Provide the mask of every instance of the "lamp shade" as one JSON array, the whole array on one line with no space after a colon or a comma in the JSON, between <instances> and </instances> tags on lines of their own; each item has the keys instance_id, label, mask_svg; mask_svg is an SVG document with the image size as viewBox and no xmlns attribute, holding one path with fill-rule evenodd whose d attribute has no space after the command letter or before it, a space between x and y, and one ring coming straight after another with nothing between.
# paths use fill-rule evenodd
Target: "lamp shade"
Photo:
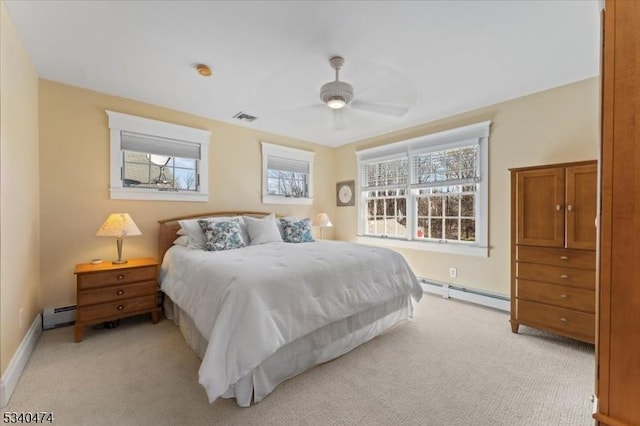
<instances>
[{"instance_id":1,"label":"lamp shade","mask_svg":"<svg viewBox=\"0 0 640 426\"><path fill-rule=\"evenodd\" d=\"M141 235L141 232L128 213L114 213L109 216L96 233L97 236L107 236L121 238L129 236L136 236Z\"/></svg>"},{"instance_id":2,"label":"lamp shade","mask_svg":"<svg viewBox=\"0 0 640 426\"><path fill-rule=\"evenodd\" d=\"M328 215L325 213L320 213L315 216L315 217L312 223L313 226L326 227L331 227L333 226Z\"/></svg>"}]
</instances>

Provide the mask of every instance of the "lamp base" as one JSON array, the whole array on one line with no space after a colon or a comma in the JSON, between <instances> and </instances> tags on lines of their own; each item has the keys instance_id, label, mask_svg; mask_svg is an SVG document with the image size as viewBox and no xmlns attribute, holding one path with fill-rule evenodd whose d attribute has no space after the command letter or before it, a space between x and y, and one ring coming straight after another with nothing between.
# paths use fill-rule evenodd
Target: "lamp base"
<instances>
[{"instance_id":1,"label":"lamp base","mask_svg":"<svg viewBox=\"0 0 640 426\"><path fill-rule=\"evenodd\" d=\"M123 238L119 237L121 238L117 238L117 247L118 259L113 261L112 260L112 264L124 264L128 262L127 260L122 259L122 254Z\"/></svg>"}]
</instances>

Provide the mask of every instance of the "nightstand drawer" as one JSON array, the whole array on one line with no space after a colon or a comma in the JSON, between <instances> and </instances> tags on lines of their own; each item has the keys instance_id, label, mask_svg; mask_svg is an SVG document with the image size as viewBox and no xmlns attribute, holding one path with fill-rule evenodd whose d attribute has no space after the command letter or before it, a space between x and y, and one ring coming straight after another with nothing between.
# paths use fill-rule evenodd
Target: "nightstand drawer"
<instances>
[{"instance_id":1,"label":"nightstand drawer","mask_svg":"<svg viewBox=\"0 0 640 426\"><path fill-rule=\"evenodd\" d=\"M539 303L517 300L517 319L524 324L555 330L566 333L585 337L587 340L593 342L595 335L595 315L547 305Z\"/></svg>"},{"instance_id":2,"label":"nightstand drawer","mask_svg":"<svg viewBox=\"0 0 640 426\"><path fill-rule=\"evenodd\" d=\"M555 248L536 247L524 246L517 246L517 261L541 264L561 266L575 268L595 270L596 264L595 252L590 251Z\"/></svg>"},{"instance_id":3,"label":"nightstand drawer","mask_svg":"<svg viewBox=\"0 0 640 426\"><path fill-rule=\"evenodd\" d=\"M144 312L156 309L156 294L153 295L117 301L83 307L77 311L77 320L83 323L101 319L115 319L133 314L139 311Z\"/></svg>"},{"instance_id":4,"label":"nightstand drawer","mask_svg":"<svg viewBox=\"0 0 640 426\"><path fill-rule=\"evenodd\" d=\"M135 283L124 285L119 285L95 289L78 291L77 300L77 306L83 306L94 304L120 300L130 298L156 294L157 290L157 285L155 281L146 281L148 282Z\"/></svg>"},{"instance_id":5,"label":"nightstand drawer","mask_svg":"<svg viewBox=\"0 0 640 426\"><path fill-rule=\"evenodd\" d=\"M595 291L562 285L550 284L517 279L517 297L520 299L525 299L530 301L543 303L560 307L577 310L589 313L595 313Z\"/></svg>"},{"instance_id":6,"label":"nightstand drawer","mask_svg":"<svg viewBox=\"0 0 640 426\"><path fill-rule=\"evenodd\" d=\"M521 262L516 262L517 267L516 278L549 283L554 283L576 287L579 287L591 290L595 290L595 271L589 270L555 266L543 265Z\"/></svg>"},{"instance_id":7,"label":"nightstand drawer","mask_svg":"<svg viewBox=\"0 0 640 426\"><path fill-rule=\"evenodd\" d=\"M149 267L145 267L126 269L102 271L78 275L78 289L83 290L91 288L141 281L156 280L157 266L151 266Z\"/></svg>"}]
</instances>

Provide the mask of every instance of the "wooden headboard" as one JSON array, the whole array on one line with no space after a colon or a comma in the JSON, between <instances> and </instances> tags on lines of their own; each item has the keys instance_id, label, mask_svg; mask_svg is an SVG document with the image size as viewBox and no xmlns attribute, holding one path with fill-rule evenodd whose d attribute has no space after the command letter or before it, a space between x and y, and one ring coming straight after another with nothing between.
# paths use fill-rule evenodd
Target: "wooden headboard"
<instances>
[{"instance_id":1,"label":"wooden headboard","mask_svg":"<svg viewBox=\"0 0 640 426\"><path fill-rule=\"evenodd\" d=\"M158 255L159 261L161 264L165 253L172 245L174 240L178 237L177 233L180 228L178 221L184 219L193 219L220 216L242 216L263 217L272 213L270 212L242 211L224 211L222 212L210 212L190 215L171 218L158 221L159 225L159 234ZM280 217L281 215L275 215Z\"/></svg>"}]
</instances>

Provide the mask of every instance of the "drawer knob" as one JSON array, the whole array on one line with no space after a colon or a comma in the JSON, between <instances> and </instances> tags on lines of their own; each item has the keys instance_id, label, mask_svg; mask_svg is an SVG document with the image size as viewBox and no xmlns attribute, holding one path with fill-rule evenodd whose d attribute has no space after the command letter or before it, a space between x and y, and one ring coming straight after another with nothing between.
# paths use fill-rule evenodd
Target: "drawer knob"
<instances>
[{"instance_id":1,"label":"drawer knob","mask_svg":"<svg viewBox=\"0 0 640 426\"><path fill-rule=\"evenodd\" d=\"M559 211L563 210L562 209L562 205L561 204L557 204L556 206L556 210Z\"/></svg>"},{"instance_id":2,"label":"drawer knob","mask_svg":"<svg viewBox=\"0 0 640 426\"><path fill-rule=\"evenodd\" d=\"M120 296L124 294L124 290L121 289L117 291L117 295Z\"/></svg>"},{"instance_id":3,"label":"drawer knob","mask_svg":"<svg viewBox=\"0 0 640 426\"><path fill-rule=\"evenodd\" d=\"M561 321L566 323L567 321L568 323L568 319L563 317L561 317L560 320Z\"/></svg>"},{"instance_id":4,"label":"drawer knob","mask_svg":"<svg viewBox=\"0 0 640 426\"><path fill-rule=\"evenodd\" d=\"M118 311L122 311L124 309L124 305L118 305L117 308Z\"/></svg>"},{"instance_id":5,"label":"drawer knob","mask_svg":"<svg viewBox=\"0 0 640 426\"><path fill-rule=\"evenodd\" d=\"M573 205L569 204L567 207L567 210L570 212L574 211L573 210Z\"/></svg>"},{"instance_id":6,"label":"drawer knob","mask_svg":"<svg viewBox=\"0 0 640 426\"><path fill-rule=\"evenodd\" d=\"M569 276L565 274L561 274L560 277L563 279L568 279L569 277Z\"/></svg>"},{"instance_id":7,"label":"drawer knob","mask_svg":"<svg viewBox=\"0 0 640 426\"><path fill-rule=\"evenodd\" d=\"M124 279L124 275L121 274L117 276L117 280L122 280Z\"/></svg>"},{"instance_id":8,"label":"drawer knob","mask_svg":"<svg viewBox=\"0 0 640 426\"><path fill-rule=\"evenodd\" d=\"M567 260L569 259L568 256L563 255L559 257L561 258L559 259L563 260Z\"/></svg>"},{"instance_id":9,"label":"drawer knob","mask_svg":"<svg viewBox=\"0 0 640 426\"><path fill-rule=\"evenodd\" d=\"M567 299L568 297L568 295L566 294L562 294L561 293L560 298Z\"/></svg>"}]
</instances>

